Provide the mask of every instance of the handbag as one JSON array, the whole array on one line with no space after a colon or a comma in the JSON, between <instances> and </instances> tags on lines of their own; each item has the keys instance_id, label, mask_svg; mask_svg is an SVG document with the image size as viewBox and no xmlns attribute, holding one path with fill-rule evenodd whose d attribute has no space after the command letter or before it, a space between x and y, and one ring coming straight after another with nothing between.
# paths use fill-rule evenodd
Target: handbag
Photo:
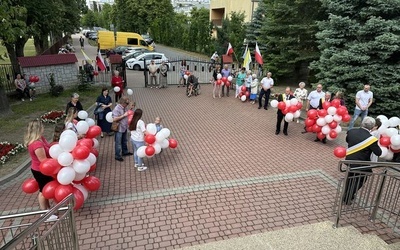
<instances>
[{"instance_id":1,"label":"handbag","mask_svg":"<svg viewBox=\"0 0 400 250\"><path fill-rule=\"evenodd\" d=\"M119 122L113 121L111 126L111 130L115 132L118 132L119 124Z\"/></svg>"}]
</instances>

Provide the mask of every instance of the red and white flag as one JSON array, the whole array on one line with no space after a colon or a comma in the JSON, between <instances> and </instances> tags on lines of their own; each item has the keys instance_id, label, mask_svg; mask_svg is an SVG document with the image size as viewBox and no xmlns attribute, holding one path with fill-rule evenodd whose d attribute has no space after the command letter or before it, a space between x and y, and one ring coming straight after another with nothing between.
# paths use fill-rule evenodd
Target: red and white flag
<instances>
[{"instance_id":1,"label":"red and white flag","mask_svg":"<svg viewBox=\"0 0 400 250\"><path fill-rule=\"evenodd\" d=\"M262 57L257 43L256 42L255 53L255 59L261 66L263 63L263 59Z\"/></svg>"},{"instance_id":2,"label":"red and white flag","mask_svg":"<svg viewBox=\"0 0 400 250\"><path fill-rule=\"evenodd\" d=\"M106 67L102 56L101 55L100 51L99 49L98 54L96 58L97 65L101 72L102 71L106 70Z\"/></svg>"},{"instance_id":3,"label":"red and white flag","mask_svg":"<svg viewBox=\"0 0 400 250\"><path fill-rule=\"evenodd\" d=\"M233 47L232 47L231 43L229 43L228 48L226 54L226 55L230 55L234 53Z\"/></svg>"}]
</instances>

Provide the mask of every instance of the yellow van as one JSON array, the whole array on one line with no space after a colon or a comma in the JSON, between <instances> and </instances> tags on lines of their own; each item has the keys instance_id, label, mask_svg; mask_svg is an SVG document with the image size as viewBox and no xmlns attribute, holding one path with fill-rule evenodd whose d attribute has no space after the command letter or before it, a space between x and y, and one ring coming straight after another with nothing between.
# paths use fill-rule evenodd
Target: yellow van
<instances>
[{"instance_id":1,"label":"yellow van","mask_svg":"<svg viewBox=\"0 0 400 250\"><path fill-rule=\"evenodd\" d=\"M107 49L112 49L118 46L122 46L141 47L148 49L149 51L153 51L154 49L151 45L147 44L147 43L143 38L143 37L136 33L126 32L116 32L117 37L115 41L114 32L112 31L107 31L99 30L98 33L98 48L99 48L101 52L103 52Z\"/></svg>"}]
</instances>

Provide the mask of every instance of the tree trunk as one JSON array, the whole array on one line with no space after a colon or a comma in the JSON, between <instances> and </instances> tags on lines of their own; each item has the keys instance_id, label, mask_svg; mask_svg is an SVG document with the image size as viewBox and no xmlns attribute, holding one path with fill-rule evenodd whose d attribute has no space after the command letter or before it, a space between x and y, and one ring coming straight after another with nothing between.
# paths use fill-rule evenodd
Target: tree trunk
<instances>
[{"instance_id":1,"label":"tree trunk","mask_svg":"<svg viewBox=\"0 0 400 250\"><path fill-rule=\"evenodd\" d=\"M0 85L0 117L3 117L12 114L12 113L9 102L8 103L8 98L7 98L5 90L3 86L3 82L1 82ZM1 80L4 81L4 79Z\"/></svg>"},{"instance_id":2,"label":"tree trunk","mask_svg":"<svg viewBox=\"0 0 400 250\"><path fill-rule=\"evenodd\" d=\"M49 48L48 37L47 35L41 35L39 36L34 36L34 44L37 56L38 55L39 55L43 53L43 52Z\"/></svg>"},{"instance_id":3,"label":"tree trunk","mask_svg":"<svg viewBox=\"0 0 400 250\"><path fill-rule=\"evenodd\" d=\"M18 64L16 52L13 44L5 43L4 44L7 50L9 58L13 68L14 73L20 73L20 70ZM11 77L15 77L15 74L14 76Z\"/></svg>"}]
</instances>

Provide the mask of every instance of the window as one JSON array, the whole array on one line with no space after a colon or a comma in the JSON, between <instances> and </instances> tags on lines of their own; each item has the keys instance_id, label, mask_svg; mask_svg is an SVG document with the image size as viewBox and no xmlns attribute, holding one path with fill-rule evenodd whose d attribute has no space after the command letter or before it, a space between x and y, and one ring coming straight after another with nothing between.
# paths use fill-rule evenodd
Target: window
<instances>
[{"instance_id":1,"label":"window","mask_svg":"<svg viewBox=\"0 0 400 250\"><path fill-rule=\"evenodd\" d=\"M140 45L147 47L148 45L146 41L142 40L140 40Z\"/></svg>"},{"instance_id":2,"label":"window","mask_svg":"<svg viewBox=\"0 0 400 250\"><path fill-rule=\"evenodd\" d=\"M160 55L154 55L154 57L152 58L157 59L162 59L162 56Z\"/></svg>"},{"instance_id":3,"label":"window","mask_svg":"<svg viewBox=\"0 0 400 250\"><path fill-rule=\"evenodd\" d=\"M136 38L127 38L127 44L130 45L138 45L138 39Z\"/></svg>"}]
</instances>

